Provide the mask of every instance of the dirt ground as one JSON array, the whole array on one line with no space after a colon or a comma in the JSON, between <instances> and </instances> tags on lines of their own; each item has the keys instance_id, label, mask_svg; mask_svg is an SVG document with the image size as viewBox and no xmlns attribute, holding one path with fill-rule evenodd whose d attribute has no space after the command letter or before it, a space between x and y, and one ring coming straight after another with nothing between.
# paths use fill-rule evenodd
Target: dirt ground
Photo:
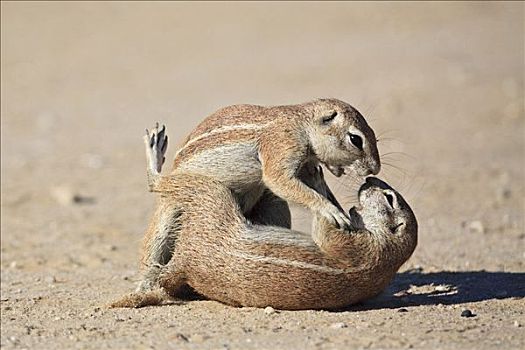
<instances>
[{"instance_id":1,"label":"dirt ground","mask_svg":"<svg viewBox=\"0 0 525 350\"><path fill-rule=\"evenodd\" d=\"M88 3L2 2L1 28L1 340L1 349L151 349L288 349L311 348L525 349L525 218L524 3L177 3L99 2ZM266 105L298 103L318 97L336 97L356 105L379 135L384 166L380 176L405 196L417 215L420 226L418 248L382 296L339 312L313 311L265 313L262 309L229 307L213 301L191 301L178 305L128 310L107 309L104 305L133 289L137 276L138 247L156 198L146 190L145 159L141 138L144 130L158 120L167 124L171 140L180 141L204 117L222 106L245 102ZM336 195L349 207L355 199L356 180L329 178ZM294 227L307 230L309 214L300 208L294 208ZM475 317L460 317L463 309L470 309ZM177 146L173 141L167 158L172 158Z\"/></svg>"}]
</instances>

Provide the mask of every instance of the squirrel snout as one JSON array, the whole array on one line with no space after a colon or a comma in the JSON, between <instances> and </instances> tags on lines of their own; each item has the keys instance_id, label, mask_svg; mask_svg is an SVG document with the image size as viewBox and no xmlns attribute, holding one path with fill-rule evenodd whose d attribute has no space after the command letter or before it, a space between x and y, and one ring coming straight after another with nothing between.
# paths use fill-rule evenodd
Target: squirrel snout
<instances>
[{"instance_id":1,"label":"squirrel snout","mask_svg":"<svg viewBox=\"0 0 525 350\"><path fill-rule=\"evenodd\" d=\"M380 172L381 166L381 164L379 160L377 161L370 162L372 163L371 165L369 161L369 171L370 171L368 175L376 175Z\"/></svg>"},{"instance_id":2,"label":"squirrel snout","mask_svg":"<svg viewBox=\"0 0 525 350\"><path fill-rule=\"evenodd\" d=\"M367 161L369 162L364 162L360 164L360 165L357 169L357 175L365 177L371 175L376 175L380 172L380 168L381 168L380 162L372 161L373 162Z\"/></svg>"},{"instance_id":3,"label":"squirrel snout","mask_svg":"<svg viewBox=\"0 0 525 350\"><path fill-rule=\"evenodd\" d=\"M365 177L370 175L373 174L371 169L369 168L363 168L362 171L359 171L358 175L361 176Z\"/></svg>"},{"instance_id":4,"label":"squirrel snout","mask_svg":"<svg viewBox=\"0 0 525 350\"><path fill-rule=\"evenodd\" d=\"M358 171L358 175L363 177L371 175L377 175L380 171L381 166L379 162L372 162L372 165L370 162L366 162Z\"/></svg>"}]
</instances>

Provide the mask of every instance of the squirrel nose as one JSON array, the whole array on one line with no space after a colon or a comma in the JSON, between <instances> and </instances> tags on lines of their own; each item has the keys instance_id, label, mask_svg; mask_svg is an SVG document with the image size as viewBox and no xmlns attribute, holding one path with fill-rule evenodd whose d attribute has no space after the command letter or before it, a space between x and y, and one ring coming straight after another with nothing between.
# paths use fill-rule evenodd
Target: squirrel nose
<instances>
[{"instance_id":1,"label":"squirrel nose","mask_svg":"<svg viewBox=\"0 0 525 350\"><path fill-rule=\"evenodd\" d=\"M371 176L370 176L366 178L365 183L363 186L366 187L366 186L370 187L374 186L385 190L393 190L388 184L381 180L375 177Z\"/></svg>"},{"instance_id":2,"label":"squirrel nose","mask_svg":"<svg viewBox=\"0 0 525 350\"><path fill-rule=\"evenodd\" d=\"M364 177L365 177L371 174L371 169L369 168L360 168L356 170L357 174L358 175Z\"/></svg>"},{"instance_id":3,"label":"squirrel nose","mask_svg":"<svg viewBox=\"0 0 525 350\"><path fill-rule=\"evenodd\" d=\"M363 176L376 175L378 174L380 170L380 164L375 162L371 164L370 163L366 163L367 167L363 169L359 175Z\"/></svg>"},{"instance_id":4,"label":"squirrel nose","mask_svg":"<svg viewBox=\"0 0 525 350\"><path fill-rule=\"evenodd\" d=\"M379 160L377 161L373 161L371 165L369 162L369 174L367 175L376 175L380 172L381 166L381 164Z\"/></svg>"}]
</instances>

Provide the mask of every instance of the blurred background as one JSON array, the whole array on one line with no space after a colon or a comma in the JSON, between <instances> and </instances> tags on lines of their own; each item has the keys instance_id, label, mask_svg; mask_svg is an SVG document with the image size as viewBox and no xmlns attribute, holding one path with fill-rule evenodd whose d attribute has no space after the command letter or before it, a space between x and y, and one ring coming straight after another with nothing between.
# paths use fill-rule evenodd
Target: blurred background
<instances>
[{"instance_id":1,"label":"blurred background","mask_svg":"<svg viewBox=\"0 0 525 350\"><path fill-rule=\"evenodd\" d=\"M53 269L67 274L76 271L77 279L106 278L120 271L135 271L138 246L155 200L146 190L144 149L141 138L145 129L158 121L166 123L171 140L167 160L171 159L183 137L210 113L223 106L241 103L269 105L298 103L321 97L335 97L350 103L362 112L381 140L379 146L385 164L380 176L401 192L416 212L420 223L420 244L408 266L422 266L426 269L469 269L524 270L525 127L524 96L524 2L379 3L357 2L306 3L286 2L223 3L163 2L2 2L1 51L2 270L12 271L1 278L7 282L31 272ZM355 179L329 179L336 194L348 206L354 202ZM309 214L296 209L296 227L307 228ZM2 283L3 294L10 286Z\"/></svg>"},{"instance_id":2,"label":"blurred background","mask_svg":"<svg viewBox=\"0 0 525 350\"><path fill-rule=\"evenodd\" d=\"M155 197L146 192L144 151L141 139L144 129L157 121L166 123L172 141L168 159L175 153L177 143L206 116L222 106L240 103L269 105L298 103L320 97L336 97L351 103L363 113L382 141L379 145L385 163L381 176L406 195L424 225L429 222L455 230L468 221L479 221L494 214L493 200L505 208L493 217L523 226L524 154L524 20L523 3L188 3L80 3L2 2L2 205L3 242L23 225L50 224L64 214L70 223L72 209L83 228L97 224L125 229L139 240ZM355 182L347 177L332 182L337 195L351 204ZM65 210L56 204L80 196L93 197L94 205ZM506 204L507 197L515 197L511 205ZM306 214L298 213L300 225Z\"/></svg>"}]
</instances>

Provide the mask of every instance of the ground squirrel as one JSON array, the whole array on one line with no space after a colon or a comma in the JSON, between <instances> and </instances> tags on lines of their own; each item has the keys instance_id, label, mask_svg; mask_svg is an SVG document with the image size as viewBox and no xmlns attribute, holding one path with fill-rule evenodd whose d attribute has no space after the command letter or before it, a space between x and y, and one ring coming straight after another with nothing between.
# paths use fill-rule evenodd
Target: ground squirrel
<instances>
[{"instance_id":1,"label":"ground squirrel","mask_svg":"<svg viewBox=\"0 0 525 350\"><path fill-rule=\"evenodd\" d=\"M165 159L163 152L148 155L148 181L151 191L167 193L180 173L207 175L219 181L232 190L245 216L254 223L291 228L291 218L287 201L295 202L321 215L331 222L342 227L348 226L350 222L343 210L336 204L329 189L326 197L308 187L300 177L304 167L315 167L320 163L325 164L337 177L349 170L361 176L379 173L380 161L374 132L360 113L350 105L337 99L321 99L297 105L267 107L248 105L229 106L219 110L204 120L186 139L176 155L171 175L161 176L160 169ZM156 267L167 263L171 255L172 246L176 240L176 234L168 235L172 218L180 214L180 209L174 201L167 205L159 204L144 238L142 266L146 276L138 289L149 289L154 282ZM161 151L168 146L164 127L147 132L145 139L146 146L157 147Z\"/></svg>"},{"instance_id":2,"label":"ground squirrel","mask_svg":"<svg viewBox=\"0 0 525 350\"><path fill-rule=\"evenodd\" d=\"M338 177L348 169L361 176L378 173L380 169L380 160L374 132L360 113L350 105L337 99L319 99L311 102L295 105L268 107L249 105L236 105L222 108L207 118L190 133L176 154L172 173L188 172L209 176L218 180L233 190L244 213L248 214L261 198L266 188L283 200L296 203L322 215L328 220L343 226L349 223L347 217L328 200L306 186L296 177L301 167L307 163L323 163ZM149 175L150 190L163 192L164 184L170 177L159 177L159 171ZM164 129L158 135L164 138Z\"/></svg>"},{"instance_id":3,"label":"ground squirrel","mask_svg":"<svg viewBox=\"0 0 525 350\"><path fill-rule=\"evenodd\" d=\"M331 309L343 307L377 295L388 285L401 265L410 257L417 243L417 221L411 209L400 194L379 179L369 177L359 191L359 206L350 209L351 231L343 231L318 213L314 219L311 236L282 227L253 224L245 218L232 191L215 179L203 175L180 173L169 184L160 200L163 206L176 206L181 208L180 216L173 217L168 227L177 227L177 241L168 264L159 268L159 288L130 294L111 305L115 307L135 307L162 303L187 285L206 297L236 306L274 307L280 309ZM311 167L305 183L321 195L327 196L321 168Z\"/></svg>"}]
</instances>

